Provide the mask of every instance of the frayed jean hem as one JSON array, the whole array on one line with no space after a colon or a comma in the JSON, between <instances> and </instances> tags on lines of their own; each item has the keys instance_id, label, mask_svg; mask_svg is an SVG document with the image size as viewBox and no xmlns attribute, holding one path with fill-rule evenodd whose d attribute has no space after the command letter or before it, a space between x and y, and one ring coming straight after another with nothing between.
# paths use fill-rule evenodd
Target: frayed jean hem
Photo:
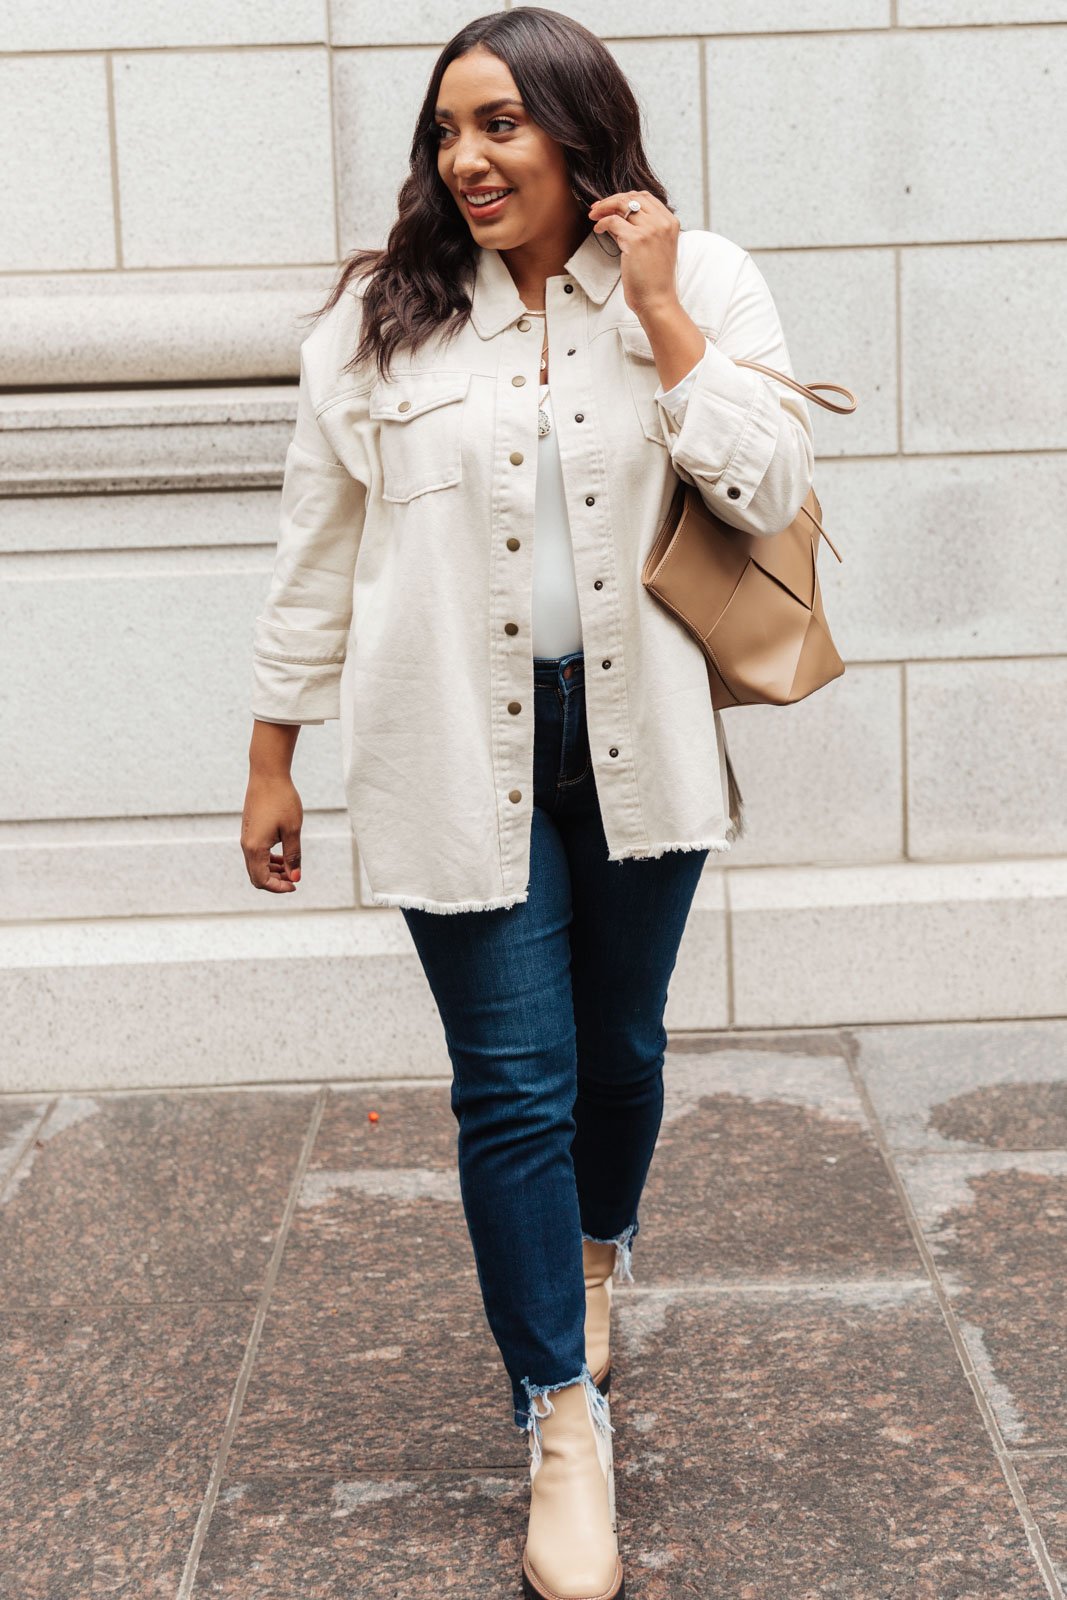
<instances>
[{"instance_id":1,"label":"frayed jean hem","mask_svg":"<svg viewBox=\"0 0 1067 1600\"><path fill-rule=\"evenodd\" d=\"M618 1235L605 1238L601 1238L582 1232L582 1238L597 1243L613 1243L617 1246L614 1276L621 1282L634 1282L632 1270L632 1241L639 1233L640 1223L637 1219Z\"/></svg>"},{"instance_id":2,"label":"frayed jean hem","mask_svg":"<svg viewBox=\"0 0 1067 1600\"><path fill-rule=\"evenodd\" d=\"M529 1400L529 1409L515 1408L515 1424L531 1436L531 1475L536 1471L541 1459L541 1435L540 1420L555 1409L549 1397L552 1393L578 1382L583 1384L587 1393L594 1425L599 1435L607 1441L614 1429L610 1421L607 1401L596 1386L587 1363L583 1362L580 1372L575 1376L552 1385L533 1385L527 1376L521 1380ZM537 1398L544 1400L544 1410L538 1410Z\"/></svg>"}]
</instances>

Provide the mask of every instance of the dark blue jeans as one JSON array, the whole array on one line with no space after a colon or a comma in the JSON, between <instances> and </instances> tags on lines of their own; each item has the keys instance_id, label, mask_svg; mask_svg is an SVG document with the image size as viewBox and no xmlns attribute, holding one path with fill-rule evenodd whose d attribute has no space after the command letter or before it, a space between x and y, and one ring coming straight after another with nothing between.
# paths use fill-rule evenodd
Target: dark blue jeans
<instances>
[{"instance_id":1,"label":"dark blue jeans","mask_svg":"<svg viewBox=\"0 0 1067 1600\"><path fill-rule=\"evenodd\" d=\"M672 851L653 858L609 861L589 752L585 710L583 653L535 659L534 800L528 899L510 907L448 914L402 909L442 1019L453 1072L451 1103L458 1125L458 1179L487 1318L512 1383L515 1424L530 1429L530 1397L590 1376L584 1346L585 1290L581 1238L617 1242L616 1273L629 1279L632 1242L639 1229L638 1206L662 1120L667 986L707 850Z\"/></svg>"}]
</instances>

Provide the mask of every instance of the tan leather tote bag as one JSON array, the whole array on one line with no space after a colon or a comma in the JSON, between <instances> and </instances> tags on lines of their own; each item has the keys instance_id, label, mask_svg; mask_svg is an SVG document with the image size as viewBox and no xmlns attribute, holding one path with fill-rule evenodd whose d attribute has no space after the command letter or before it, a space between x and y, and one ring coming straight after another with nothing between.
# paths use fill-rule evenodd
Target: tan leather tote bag
<instances>
[{"instance_id":1,"label":"tan leather tote bag","mask_svg":"<svg viewBox=\"0 0 1067 1600\"><path fill-rule=\"evenodd\" d=\"M843 560L822 527L822 511L813 486L792 525L776 535L753 535L726 523L708 509L696 488L679 478L666 518L644 563L641 582L699 642L706 658L714 708L763 703L785 705L803 698L845 672L844 665L831 639L823 608L817 569L818 542L823 536L839 562ZM851 391L831 383L807 386L755 361L733 358L736 364L751 367L792 387L806 398L837 413L850 414L857 406ZM815 390L831 390L848 398L848 406L823 399Z\"/></svg>"}]
</instances>

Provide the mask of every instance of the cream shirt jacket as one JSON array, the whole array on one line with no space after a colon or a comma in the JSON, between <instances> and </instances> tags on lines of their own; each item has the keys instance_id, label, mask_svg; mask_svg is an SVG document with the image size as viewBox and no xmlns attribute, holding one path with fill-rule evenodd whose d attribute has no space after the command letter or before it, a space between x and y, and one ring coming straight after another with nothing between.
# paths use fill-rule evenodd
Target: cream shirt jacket
<instances>
[{"instance_id":1,"label":"cream shirt jacket","mask_svg":"<svg viewBox=\"0 0 1067 1600\"><path fill-rule=\"evenodd\" d=\"M252 714L265 721L315 723L340 717L345 790L350 820L375 904L449 912L507 907L528 899L533 794L534 694L530 627L542 318L530 318L499 250L479 248L469 322L449 342L437 335L413 355L399 351L387 381L373 367L344 373L360 335L360 283L350 287L303 341L295 431L286 457L273 578L254 627ZM649 339L624 298L617 247L592 231L546 287L549 368L579 597L590 754L610 861L658 856L668 850L730 848L724 733L699 645L643 587L640 573L680 474L724 521L758 534L778 533L795 518L813 481L812 423L803 396L730 358L749 357L793 376L780 322L767 284L748 252L719 233L691 228L678 235L678 298L705 336L705 350L682 402L667 409Z\"/></svg>"}]
</instances>

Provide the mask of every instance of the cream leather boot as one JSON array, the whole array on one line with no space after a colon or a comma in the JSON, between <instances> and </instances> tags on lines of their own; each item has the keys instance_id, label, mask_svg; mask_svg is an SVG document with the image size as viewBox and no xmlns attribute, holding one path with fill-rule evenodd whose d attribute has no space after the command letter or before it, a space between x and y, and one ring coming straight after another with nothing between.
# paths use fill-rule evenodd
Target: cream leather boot
<instances>
[{"instance_id":1,"label":"cream leather boot","mask_svg":"<svg viewBox=\"0 0 1067 1600\"><path fill-rule=\"evenodd\" d=\"M585 1340L587 1360L597 1387L604 1396L609 1392L611 1375L610 1344L610 1325L613 1289L613 1279L617 1250L614 1242L603 1243L582 1238L586 1295Z\"/></svg>"},{"instance_id":2,"label":"cream leather boot","mask_svg":"<svg viewBox=\"0 0 1067 1600\"><path fill-rule=\"evenodd\" d=\"M523 1593L527 1600L625 1600L624 1575L609 1508L610 1425L603 1396L595 1389L587 1365L581 1379L549 1393L530 1397L531 1496L528 1532L522 1559Z\"/></svg>"}]
</instances>

